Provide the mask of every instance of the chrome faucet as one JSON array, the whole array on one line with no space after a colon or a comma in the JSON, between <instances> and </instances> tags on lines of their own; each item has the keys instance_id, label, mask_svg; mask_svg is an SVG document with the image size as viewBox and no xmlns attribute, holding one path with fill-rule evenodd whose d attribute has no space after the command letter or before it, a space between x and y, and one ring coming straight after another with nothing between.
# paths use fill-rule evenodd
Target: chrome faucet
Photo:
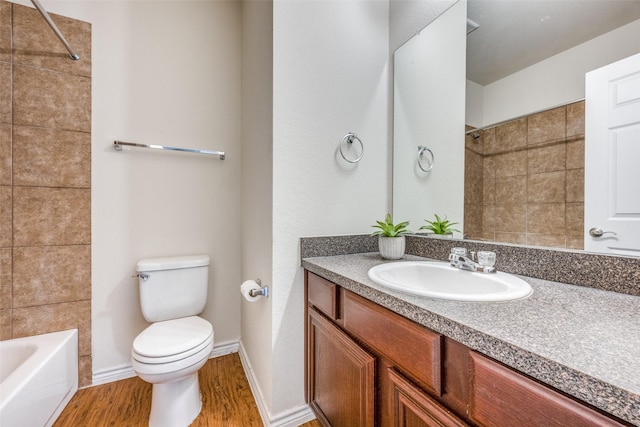
<instances>
[{"instance_id":1,"label":"chrome faucet","mask_svg":"<svg viewBox=\"0 0 640 427\"><path fill-rule=\"evenodd\" d=\"M467 256L451 253L449 257L450 264L454 267L464 270L475 272L490 273L496 273L496 269L494 267L486 266L480 264Z\"/></svg>"}]
</instances>

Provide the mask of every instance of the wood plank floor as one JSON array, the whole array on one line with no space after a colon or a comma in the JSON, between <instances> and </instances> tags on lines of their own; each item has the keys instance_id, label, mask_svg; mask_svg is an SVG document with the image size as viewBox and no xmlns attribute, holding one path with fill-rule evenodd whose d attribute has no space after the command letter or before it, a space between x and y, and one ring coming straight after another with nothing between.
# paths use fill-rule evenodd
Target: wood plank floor
<instances>
[{"instance_id":1,"label":"wood plank floor","mask_svg":"<svg viewBox=\"0 0 640 427\"><path fill-rule=\"evenodd\" d=\"M53 427L107 427L147 427L151 402L152 385L135 377L115 382L79 390L66 407ZM191 425L193 427L213 427L217 426L234 427L258 427L263 425L260 415L241 364L239 357L236 353L211 359L199 370L199 378L203 401L202 411ZM319 421L315 420L302 425L306 427L320 427Z\"/></svg>"}]
</instances>

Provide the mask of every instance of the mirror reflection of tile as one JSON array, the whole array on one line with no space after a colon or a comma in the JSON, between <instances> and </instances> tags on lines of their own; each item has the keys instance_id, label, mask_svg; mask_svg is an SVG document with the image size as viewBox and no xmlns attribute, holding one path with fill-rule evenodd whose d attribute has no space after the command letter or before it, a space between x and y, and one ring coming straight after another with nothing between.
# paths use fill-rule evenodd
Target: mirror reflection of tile
<instances>
[{"instance_id":1,"label":"mirror reflection of tile","mask_svg":"<svg viewBox=\"0 0 640 427\"><path fill-rule=\"evenodd\" d=\"M470 134L466 136L465 165L465 203L464 234L470 238L517 244L583 249L584 175L584 100L503 123L495 127L478 131L481 137L475 138Z\"/></svg>"}]
</instances>

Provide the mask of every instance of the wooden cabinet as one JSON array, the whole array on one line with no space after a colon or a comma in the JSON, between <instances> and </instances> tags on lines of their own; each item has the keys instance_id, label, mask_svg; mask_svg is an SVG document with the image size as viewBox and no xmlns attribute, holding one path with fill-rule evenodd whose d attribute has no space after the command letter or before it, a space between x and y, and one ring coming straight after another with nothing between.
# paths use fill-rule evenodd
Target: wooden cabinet
<instances>
[{"instance_id":1,"label":"wooden cabinet","mask_svg":"<svg viewBox=\"0 0 640 427\"><path fill-rule=\"evenodd\" d=\"M477 353L471 351L471 376L470 419L482 426L494 426L503 425L513 427L575 427L620 426L624 425L584 405L501 364Z\"/></svg>"},{"instance_id":2,"label":"wooden cabinet","mask_svg":"<svg viewBox=\"0 0 640 427\"><path fill-rule=\"evenodd\" d=\"M309 402L317 416L326 425L352 427L374 426L374 407L375 389L374 384L375 358L362 348L337 327L313 308L308 311L307 329L308 339L308 363L307 392Z\"/></svg>"},{"instance_id":3,"label":"wooden cabinet","mask_svg":"<svg viewBox=\"0 0 640 427\"><path fill-rule=\"evenodd\" d=\"M399 427L464 427L468 425L449 410L425 393L395 370L390 368L386 373L392 387L391 410L391 425Z\"/></svg>"},{"instance_id":4,"label":"wooden cabinet","mask_svg":"<svg viewBox=\"0 0 640 427\"><path fill-rule=\"evenodd\" d=\"M371 348L377 354L383 356L392 361L404 374L422 387L437 395L441 395L441 344L442 336L422 326L348 291L342 289L340 293L340 299L342 306L342 314L341 319L344 330Z\"/></svg>"},{"instance_id":5,"label":"wooden cabinet","mask_svg":"<svg viewBox=\"0 0 640 427\"><path fill-rule=\"evenodd\" d=\"M322 424L328 426L458 427L463 426L502 427L551 427L630 426L588 406L470 349L462 344L439 334L309 272L305 272L306 317L305 354L306 399Z\"/></svg>"}]
</instances>

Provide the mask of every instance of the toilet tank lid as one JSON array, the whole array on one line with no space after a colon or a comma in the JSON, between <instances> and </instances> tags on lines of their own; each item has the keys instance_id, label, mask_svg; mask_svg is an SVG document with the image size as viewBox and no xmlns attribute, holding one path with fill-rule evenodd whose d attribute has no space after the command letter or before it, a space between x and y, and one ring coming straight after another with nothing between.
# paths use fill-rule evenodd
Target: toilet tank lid
<instances>
[{"instance_id":1,"label":"toilet tank lid","mask_svg":"<svg viewBox=\"0 0 640 427\"><path fill-rule=\"evenodd\" d=\"M192 255L186 256L163 257L143 259L137 263L137 272L153 271L177 269L204 266L208 266L210 262L210 259L208 255Z\"/></svg>"}]
</instances>

